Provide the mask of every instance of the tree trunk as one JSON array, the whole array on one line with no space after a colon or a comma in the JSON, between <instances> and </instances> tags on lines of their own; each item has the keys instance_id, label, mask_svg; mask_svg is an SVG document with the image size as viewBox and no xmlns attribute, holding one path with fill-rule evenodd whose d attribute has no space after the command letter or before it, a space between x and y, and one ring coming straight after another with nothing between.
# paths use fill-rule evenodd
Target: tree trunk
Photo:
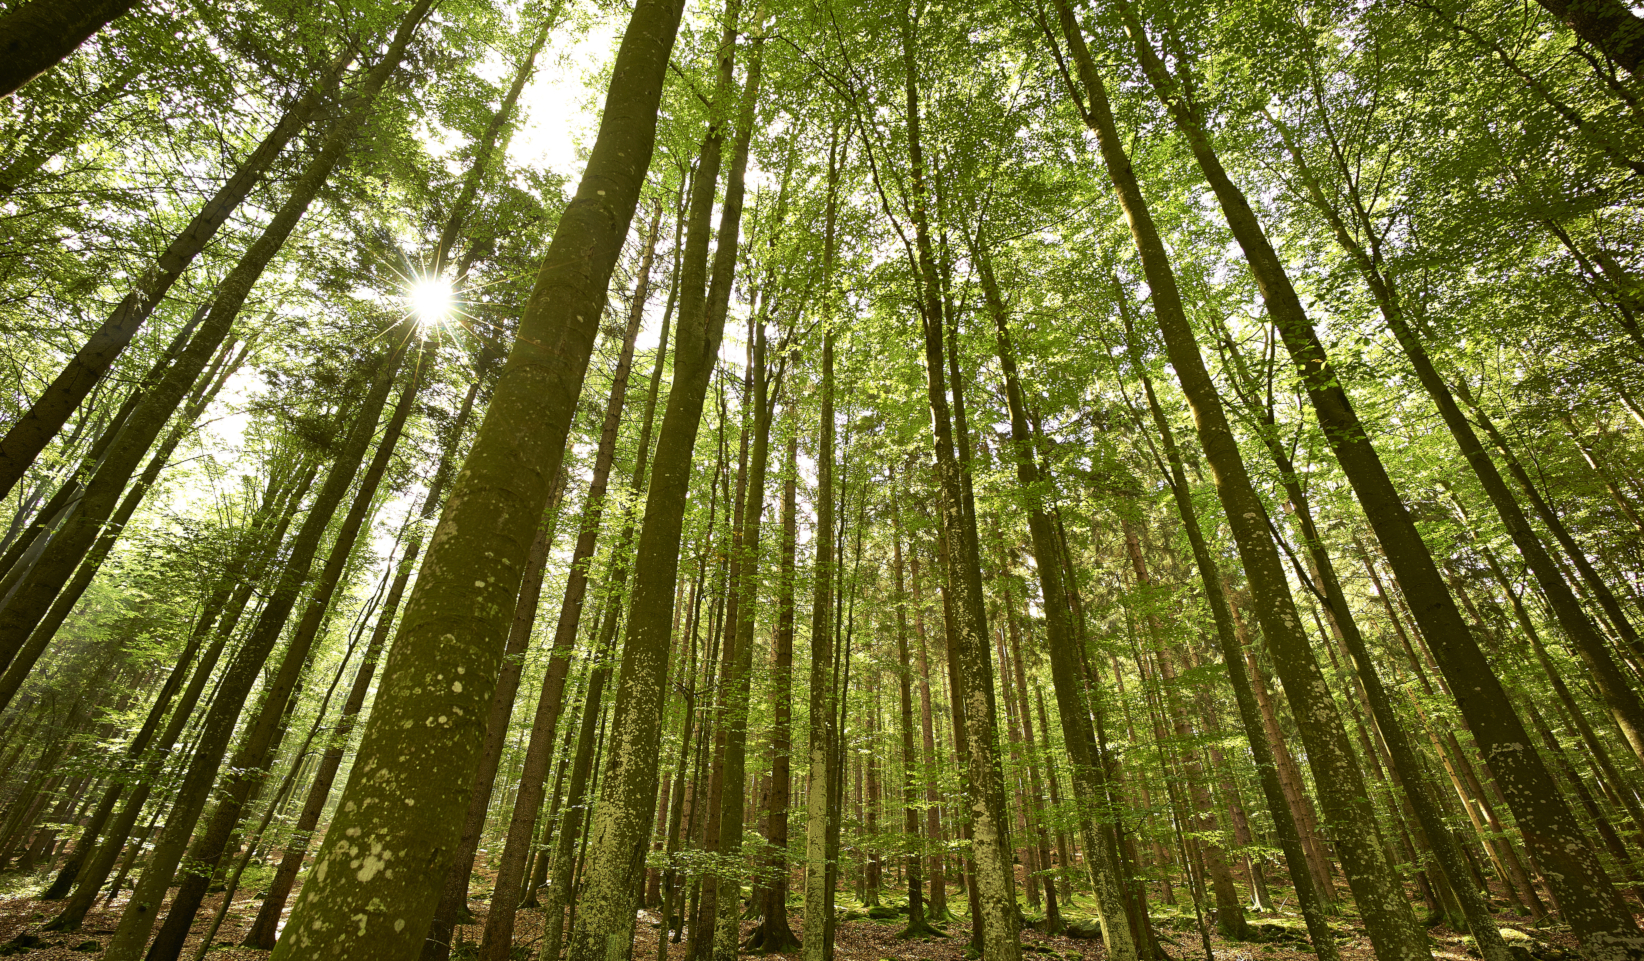
<instances>
[{"instance_id":1,"label":"tree trunk","mask_svg":"<svg viewBox=\"0 0 1644 961\"><path fill-rule=\"evenodd\" d=\"M1205 541L1172 429L1156 398L1151 379L1141 361L1122 288L1119 292L1121 310L1126 312L1127 341L1131 342L1131 358L1141 381L1151 417L1165 451L1166 475L1186 533L1216 627L1216 636L1257 773L1315 950L1323 957L1337 955L1326 917L1331 909L1327 873L1314 871L1316 859L1310 856L1292 806L1300 799L1299 772L1295 772L1293 759L1288 766L1298 784L1288 792L1284 782L1285 770L1274 755L1285 749L1281 739L1275 740L1276 722L1271 731L1263 720L1262 705L1246 667L1242 641L1223 584L1221 571Z\"/></svg>"},{"instance_id":2,"label":"tree trunk","mask_svg":"<svg viewBox=\"0 0 1644 961\"><path fill-rule=\"evenodd\" d=\"M609 652L600 647L591 655L600 660L592 667L567 794L551 864L551 876L543 903L544 915L543 958L558 958L563 938L566 909L575 903L571 891L578 844L582 837L582 825L588 812L588 786L599 730L603 692L611 669ZM511 943L488 940L493 926L488 921L482 956L509 958L512 948ZM615 601L604 617L616 619ZM492 912L503 910L494 900Z\"/></svg>"},{"instance_id":3,"label":"tree trunk","mask_svg":"<svg viewBox=\"0 0 1644 961\"><path fill-rule=\"evenodd\" d=\"M8 97L23 85L69 57L89 38L133 6L136 0L31 0L12 8L0 21L0 82L0 99Z\"/></svg>"},{"instance_id":4,"label":"tree trunk","mask_svg":"<svg viewBox=\"0 0 1644 961\"><path fill-rule=\"evenodd\" d=\"M741 203L740 186L734 178L727 191L718 256L711 288L705 291L707 213L712 201L722 127L716 126L706 138L696 180L684 263L673 387L662 423L634 569L635 575L611 721L610 760L603 777L601 801L590 829L588 854L568 954L570 961L609 961L630 956L646 838L653 812L660 734L684 508L689 491L696 434L721 341L732 276ZM732 10L720 50L722 88L729 88L736 16Z\"/></svg>"},{"instance_id":5,"label":"tree trunk","mask_svg":"<svg viewBox=\"0 0 1644 961\"><path fill-rule=\"evenodd\" d=\"M953 595L954 629L949 648L954 654L955 702L963 704L967 746L966 793L970 805L972 852L976 865L974 889L980 914L972 921L981 925L982 954L986 961L1019 961L1021 954L1014 880L1009 868L1009 835L993 696L993 676L974 514L969 512L954 446L954 431L944 376L943 314L925 207L924 162L920 143L916 35L910 11L903 10L903 53L914 222L918 251L928 402L931 407L942 525L949 542L947 587ZM962 389L957 382L952 385L956 396Z\"/></svg>"},{"instance_id":6,"label":"tree trunk","mask_svg":"<svg viewBox=\"0 0 1644 961\"><path fill-rule=\"evenodd\" d=\"M157 693L144 722L127 746L120 767L128 772L142 756L164 720L173 698L187 676L208 630L228 593L228 586L224 585L213 592L202 611L200 622L190 633L183 650ZM104 791L101 801L83 828L74 850L51 884L41 895L41 900L57 900L68 895L87 857L94 849L126 785L123 780L115 779ZM210 402L196 403L190 406L195 417ZM264 502L256 517L264 520L271 502ZM231 567L243 561L243 556L231 563ZM225 377L217 380L215 385L220 386ZM276 489L271 481L270 496ZM207 396L216 394L213 388Z\"/></svg>"},{"instance_id":7,"label":"tree trunk","mask_svg":"<svg viewBox=\"0 0 1644 961\"><path fill-rule=\"evenodd\" d=\"M272 956L277 961L298 957L405 958L419 950L444 878L443 869L457 840L464 797L448 785L470 782L478 760L484 719L531 534L522 534L522 519L539 517L559 468L611 275L629 227L654 146L656 113L682 7L680 0L639 0L617 55L601 128L574 200L560 220L483 424L433 540L388 663L339 811L291 920L292 935L281 939ZM365 848L372 851L369 871L346 867ZM432 694L424 685L426 677L446 678L450 686Z\"/></svg>"},{"instance_id":8,"label":"tree trunk","mask_svg":"<svg viewBox=\"0 0 1644 961\"><path fill-rule=\"evenodd\" d=\"M1424 959L1431 955L1376 833L1374 812L1340 718L1301 624L1265 520L1265 509L1256 496L1182 307L1167 253L1148 212L1135 175L1107 108L1105 93L1087 52L1080 54L1084 39L1064 2L1057 3L1095 113L1086 117L1096 128L1102 151L1135 239L1167 349L1193 411L1205 452L1257 601L1256 610L1297 717L1320 794L1376 953L1388 959Z\"/></svg>"},{"instance_id":9,"label":"tree trunk","mask_svg":"<svg viewBox=\"0 0 1644 961\"><path fill-rule=\"evenodd\" d=\"M507 959L512 942L514 907L522 900L525 862L540 812L554 737L562 707L564 683L579 628L589 575L605 514L607 486L623 412L635 344L643 316L660 215L658 207L646 238L631 308L608 399L579 534L558 619L549 668L541 689L505 842L484 935L482 957ZM462 889L454 908L463 906L472 865L473 847L458 852L467 854L467 862L453 865L447 888L448 901L459 883ZM473 846L477 848L479 830L483 827L485 805L477 800L481 790L489 798L492 784L475 781ZM433 961L429 945L438 937L437 929L424 950L423 961ZM508 715L498 711L502 731L508 726ZM448 919L436 915L436 928ZM578 786L573 772L573 790ZM442 961L447 951L436 955Z\"/></svg>"},{"instance_id":10,"label":"tree trunk","mask_svg":"<svg viewBox=\"0 0 1644 961\"><path fill-rule=\"evenodd\" d=\"M9 705L41 655L70 615L97 574L123 530L163 471L181 440L194 429L195 423L219 392L227 378L237 371L249 352L249 345L231 359L233 343L224 345L214 369L208 371L195 396L151 456L143 472L125 493L121 503L76 571L0 678L0 711Z\"/></svg>"},{"instance_id":11,"label":"tree trunk","mask_svg":"<svg viewBox=\"0 0 1644 961\"><path fill-rule=\"evenodd\" d=\"M1460 848L1446 824L1436 790L1420 762L1387 693L1348 603L1342 585L1313 517L1310 499L1302 488L1298 469L1274 432L1271 409L1257 413L1265 421L1261 436L1276 466L1309 555L1311 571L1338 638L1352 660L1358 682L1406 799L1411 805L1420 828L1463 911L1467 925L1486 961L1508 961L1509 954L1489 907L1488 896L1473 883ZM1235 368L1246 384L1254 383L1235 347L1229 346ZM1298 565L1298 579L1306 579Z\"/></svg>"},{"instance_id":12,"label":"tree trunk","mask_svg":"<svg viewBox=\"0 0 1644 961\"><path fill-rule=\"evenodd\" d=\"M772 734L770 787L767 810L767 843L769 850L759 925L747 946L765 954L791 954L801 947L788 921L787 898L789 887L789 823L791 800L791 737L793 647L795 632L794 596L795 592L797 537L797 469L798 429L793 423L787 441L782 506L781 557L776 589L776 622L771 683ZM916 907L922 915L915 884L910 895L910 919Z\"/></svg>"},{"instance_id":13,"label":"tree trunk","mask_svg":"<svg viewBox=\"0 0 1644 961\"><path fill-rule=\"evenodd\" d=\"M834 686L833 582L835 575L835 508L834 305L830 297L837 243L838 194L844 157L836 125L830 141L827 197L823 229L823 271L822 340L818 392L818 440L816 450L815 520L808 709L805 869L802 961L832 961L832 871L828 861L831 798L840 775L837 762L837 692Z\"/></svg>"},{"instance_id":14,"label":"tree trunk","mask_svg":"<svg viewBox=\"0 0 1644 961\"><path fill-rule=\"evenodd\" d=\"M922 752L925 768L925 805L926 813L925 836L932 849L927 861L930 884L930 917L932 921L946 920L950 917L946 904L946 887L943 872L941 804L938 782L938 764L933 717L928 649L924 618L921 575L918 554L915 550L909 558L915 633L918 640L918 673L920 697Z\"/></svg>"},{"instance_id":15,"label":"tree trunk","mask_svg":"<svg viewBox=\"0 0 1644 961\"><path fill-rule=\"evenodd\" d=\"M350 57L336 60L307 91L286 109L271 131L168 245L134 288L120 302L29 409L11 425L0 443L0 498L8 494L125 349L174 284L264 176L286 146L333 93ZM5 20L0 20L0 37L4 36ZM31 7L41 7L46 0L35 0ZM0 89L5 83L0 69Z\"/></svg>"},{"instance_id":16,"label":"tree trunk","mask_svg":"<svg viewBox=\"0 0 1644 961\"><path fill-rule=\"evenodd\" d=\"M745 516L740 533L741 570L737 583L740 593L735 624L735 663L723 682L725 713L720 727L725 733L723 786L720 809L720 852L723 857L740 859L746 809L746 748L760 561L760 544L773 410L769 394L764 315L756 312L752 352L754 428L749 467ZM745 176L756 116L762 70L764 7L754 16L747 60L747 75L716 250L714 298L709 310L722 314L728 307L729 281L737 253ZM712 950L713 961L736 961L740 936L741 877L739 872L718 879L717 905L718 913Z\"/></svg>"},{"instance_id":17,"label":"tree trunk","mask_svg":"<svg viewBox=\"0 0 1644 961\"><path fill-rule=\"evenodd\" d=\"M1187 100L1153 50L1132 7L1121 7L1138 59L1194 153L1251 268L1268 309L1306 387L1311 405L1403 588L1425 636L1484 755L1490 758L1508 801L1524 830L1537 860L1546 865L1556 899L1566 907L1568 923L1597 961L1644 953L1644 934L1623 904L1538 754L1521 748L1531 741L1498 679L1463 621L1411 516L1384 469L1276 253L1246 199L1219 163L1196 107ZM1633 743L1644 746L1644 704L1619 676L1612 660L1608 674L1601 663L1590 665L1613 710L1623 717Z\"/></svg>"},{"instance_id":18,"label":"tree trunk","mask_svg":"<svg viewBox=\"0 0 1644 961\"><path fill-rule=\"evenodd\" d=\"M1089 719L1083 704L1082 674L1077 662L1079 648L1064 585L1054 529L1043 503L1045 481L1034 453L1004 301L998 289L984 239L978 235L975 248L986 300L995 324L995 343L1004 379L1018 484L1029 499L1028 523L1040 588L1045 602L1046 644L1051 663L1052 681L1067 746L1076 794L1090 799L1102 796L1088 748L1092 741ZM1122 882L1113 869L1118 860L1109 835L1095 830L1089 817L1081 817L1081 839L1096 887L1099 920L1109 952L1121 961L1137 957L1137 945L1128 935L1131 929Z\"/></svg>"},{"instance_id":19,"label":"tree trunk","mask_svg":"<svg viewBox=\"0 0 1644 961\"><path fill-rule=\"evenodd\" d=\"M106 952L110 959L137 961L147 940L159 906L173 881L196 822L209 797L246 698L257 681L309 579L312 560L375 435L377 423L404 352L396 349L380 370L327 480L293 542L284 570L221 683L164 829ZM281 722L328 602L370 504L421 378L409 379L384 440L366 478L367 488L349 509L339 541L314 589L314 595L274 677L264 685L263 702L249 724L229 768L235 772L259 771L267 764L266 755L283 729ZM156 946L166 946L155 958L173 959L182 943L242 807L258 779L238 775L229 780L225 799L219 803L205 833L197 838L190 853L191 865L203 865L203 873L189 872L182 882Z\"/></svg>"},{"instance_id":20,"label":"tree trunk","mask_svg":"<svg viewBox=\"0 0 1644 961\"><path fill-rule=\"evenodd\" d=\"M1593 44L1609 58L1635 75L1644 61L1644 21L1620 0L1537 0L1554 18L1570 27L1582 39Z\"/></svg>"}]
</instances>

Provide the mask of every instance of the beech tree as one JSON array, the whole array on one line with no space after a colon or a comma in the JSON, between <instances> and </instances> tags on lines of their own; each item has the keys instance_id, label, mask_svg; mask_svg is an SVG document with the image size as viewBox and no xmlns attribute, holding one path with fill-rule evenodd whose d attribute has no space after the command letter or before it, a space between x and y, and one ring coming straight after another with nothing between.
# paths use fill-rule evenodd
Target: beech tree
<instances>
[{"instance_id":1,"label":"beech tree","mask_svg":"<svg viewBox=\"0 0 1644 961\"><path fill-rule=\"evenodd\" d=\"M17 901L0 954L54 946L165 961L233 945L283 958L728 961L755 953L872 961L899 949L939 959L1101 951L1117 959L1232 956L1274 946L1408 961L1446 954L1644 959L1644 592L1644 308L1638 213L1640 16L1616 3L1037 2L996 4L474 0L335 6L17 3L0 17L0 495L0 878Z\"/></svg>"}]
</instances>

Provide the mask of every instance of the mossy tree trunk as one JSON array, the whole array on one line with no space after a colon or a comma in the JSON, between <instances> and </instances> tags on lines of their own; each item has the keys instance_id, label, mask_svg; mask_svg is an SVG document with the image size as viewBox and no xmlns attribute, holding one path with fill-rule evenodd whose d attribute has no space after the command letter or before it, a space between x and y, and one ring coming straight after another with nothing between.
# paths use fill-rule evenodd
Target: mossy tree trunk
<instances>
[{"instance_id":1,"label":"mossy tree trunk","mask_svg":"<svg viewBox=\"0 0 1644 961\"><path fill-rule=\"evenodd\" d=\"M418 955L460 828L466 793L449 791L450 784L469 783L477 765L489 703L525 560L560 463L591 353L609 281L624 242L652 156L658 104L682 9L681 0L639 0L618 50L599 132L574 198L561 217L484 420L435 533L386 666L351 776L309 879L272 958L331 958L408 960Z\"/></svg>"}]
</instances>

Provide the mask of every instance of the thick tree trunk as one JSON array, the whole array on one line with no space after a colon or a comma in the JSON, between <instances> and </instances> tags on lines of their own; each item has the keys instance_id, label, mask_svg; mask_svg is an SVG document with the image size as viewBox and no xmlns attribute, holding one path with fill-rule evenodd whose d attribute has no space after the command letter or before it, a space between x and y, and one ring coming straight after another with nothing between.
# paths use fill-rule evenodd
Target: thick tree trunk
<instances>
[{"instance_id":1,"label":"thick tree trunk","mask_svg":"<svg viewBox=\"0 0 1644 961\"><path fill-rule=\"evenodd\" d=\"M24 84L50 69L74 53L85 41L111 21L128 11L136 0L31 0L13 7L0 21L0 94L0 98L8 97Z\"/></svg>"},{"instance_id":2,"label":"thick tree trunk","mask_svg":"<svg viewBox=\"0 0 1644 961\"><path fill-rule=\"evenodd\" d=\"M611 721L610 754L599 804L589 834L589 845L576 918L569 944L569 961L610 961L630 955L647 831L652 820L660 736L684 508L689 491L696 433L721 342L734 262L717 264L710 290L704 290L707 217L717 173L720 135L716 130L707 137L692 200L693 212L681 276L682 287L673 387L658 438L657 451L634 568L635 575ZM724 216L732 231L720 237L720 254L735 258L736 234L732 195L728 190ZM722 40L720 81L728 89L734 34ZM727 17L734 26L734 10Z\"/></svg>"},{"instance_id":3,"label":"thick tree trunk","mask_svg":"<svg viewBox=\"0 0 1644 961\"><path fill-rule=\"evenodd\" d=\"M1405 320L1402 304L1393 282L1384 275L1374 257L1358 241L1325 196L1323 189L1284 125L1274 119L1315 206L1327 217L1338 243L1348 253L1374 295L1386 321L1504 525L1540 585L1566 634L1570 637L1597 682L1635 754L1644 757L1644 704L1616 665L1605 642L1541 542L1418 337ZM1362 227L1370 227L1365 218L1360 218ZM1597 0L1575 0L1579 3L1593 3ZM1623 616L1621 624L1631 628Z\"/></svg>"},{"instance_id":4,"label":"thick tree trunk","mask_svg":"<svg viewBox=\"0 0 1644 961\"><path fill-rule=\"evenodd\" d=\"M635 344L643 319L660 215L659 207L648 231L626 329L612 381L577 544L575 548L552 647L552 659L540 693L513 808L488 914L481 957L506 959L512 944L513 909L522 899L526 860L543 799L543 782L548 772L554 735L562 708L564 682L578 631L599 532L605 520L606 494L624 407ZM472 865L455 865L448 886L457 883L457 867L462 867L461 883L465 889ZM611 582L619 588L626 572L612 571ZM477 824L483 826L483 804L476 804ZM624 552L628 543L619 541L617 552ZM482 787L488 797L491 789L489 782ZM610 603L616 604L621 595L612 595ZM506 729L507 717L502 715L501 724ZM614 614L607 611L605 617L614 621ZM482 788L476 780L476 796ZM573 790L578 786L573 772ZM425 946L424 961L430 960Z\"/></svg>"},{"instance_id":5,"label":"thick tree trunk","mask_svg":"<svg viewBox=\"0 0 1644 961\"><path fill-rule=\"evenodd\" d=\"M1277 469L1309 555L1311 571L1339 640L1351 658L1358 683L1371 712L1399 784L1434 855L1462 909L1468 926L1483 956L1490 961L1508 961L1509 954L1491 913L1487 895L1474 884L1461 850L1444 819L1437 793L1421 764L1386 691L1350 607L1333 563L1313 518L1311 501L1301 484L1299 470L1273 431L1272 410L1256 412L1265 422L1261 435ZM1246 384L1253 382L1235 348L1230 346L1235 369ZM1306 574L1298 568L1298 578Z\"/></svg>"},{"instance_id":6,"label":"thick tree trunk","mask_svg":"<svg viewBox=\"0 0 1644 961\"><path fill-rule=\"evenodd\" d=\"M527 558L513 620L493 696L480 761L470 789L470 802L458 847L447 872L445 887L423 946L422 959L443 959L449 956L451 936L457 923L469 923L467 904L475 858L490 807L495 782L523 670L525 655L535 622L548 553L551 547L566 480L563 469ZM520 774L522 792L532 790L525 780L533 771L529 754ZM551 725L546 736L551 741L554 732Z\"/></svg>"},{"instance_id":7,"label":"thick tree trunk","mask_svg":"<svg viewBox=\"0 0 1644 961\"><path fill-rule=\"evenodd\" d=\"M106 952L111 960L139 957L156 917L147 908L159 906L175 878L186 846L211 791L244 704L308 582L312 560L375 435L377 424L404 350L396 350L381 370L315 503L293 541L286 566L220 686L161 837ZM230 763L231 778L207 828L190 849L190 864L150 958L168 961L177 955L244 804L261 780L248 772L261 771L284 729L282 720L358 532L365 519L421 379L414 374L408 381L380 447L343 522L333 551L313 588L313 595L273 677L263 685L263 699Z\"/></svg>"},{"instance_id":8,"label":"thick tree trunk","mask_svg":"<svg viewBox=\"0 0 1644 961\"><path fill-rule=\"evenodd\" d=\"M681 0L639 0L617 55L601 127L575 198L560 220L486 417L439 525L395 643L339 811L292 917L290 932L274 949L275 961L299 957L410 958L419 951L436 901L458 833L465 797L448 785L469 782L477 764L484 719L524 560L534 526L520 521L539 517L559 468L610 278L631 221L654 144L657 107L682 8ZM369 852L370 870L348 868L361 852ZM425 685L431 676L450 684L433 693Z\"/></svg>"},{"instance_id":9,"label":"thick tree trunk","mask_svg":"<svg viewBox=\"0 0 1644 961\"><path fill-rule=\"evenodd\" d=\"M1580 38L1594 45L1608 57L1632 73L1637 73L1644 60L1644 20L1620 0L1537 0L1553 17L1571 27Z\"/></svg>"}]
</instances>

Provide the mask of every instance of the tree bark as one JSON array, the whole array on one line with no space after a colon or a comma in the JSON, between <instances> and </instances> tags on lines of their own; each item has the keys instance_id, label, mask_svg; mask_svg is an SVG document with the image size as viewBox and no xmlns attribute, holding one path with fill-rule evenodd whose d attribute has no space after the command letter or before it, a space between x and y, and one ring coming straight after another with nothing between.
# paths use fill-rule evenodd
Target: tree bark
<instances>
[{"instance_id":1,"label":"tree bark","mask_svg":"<svg viewBox=\"0 0 1644 961\"><path fill-rule=\"evenodd\" d=\"M916 28L911 11L903 10L903 59L914 221L917 246L928 400L931 412L942 525L948 536L947 588L953 596L954 629L949 648L954 654L955 701L963 704L967 746L966 792L971 818L972 853L976 864L974 887L979 914L972 922L981 925L982 956L988 961L1019 961L1021 956L1014 882L1009 866L1009 837L993 690L993 673L984 605L978 540L973 512L969 511L954 445L954 428L946 389L943 312L925 205L924 162L922 153L916 63ZM957 382L952 385L957 396L962 388Z\"/></svg>"},{"instance_id":2,"label":"tree bark","mask_svg":"<svg viewBox=\"0 0 1644 961\"><path fill-rule=\"evenodd\" d=\"M512 944L513 908L522 900L525 862L540 811L553 742L563 704L564 683L581 620L582 609L601 526L605 521L606 493L623 412L636 339L642 322L660 215L659 207L647 233L632 303L609 394L579 534L556 628L549 668L541 688L504 847L493 892L480 956L506 960ZM457 868L461 868L462 901L472 864L454 865L447 892L458 883ZM476 826L483 826L483 804L477 804ZM488 780L482 787L488 798L491 788ZM475 795L483 789L476 780ZM423 961L430 961L426 947ZM508 718L500 715L505 729ZM619 552L628 545L619 542Z\"/></svg>"},{"instance_id":3,"label":"tree bark","mask_svg":"<svg viewBox=\"0 0 1644 961\"><path fill-rule=\"evenodd\" d=\"M693 214L681 276L682 286L673 387L658 438L657 451L634 568L635 575L610 727L609 757L601 797L591 828L577 916L569 943L569 961L611 961L631 955L638 885L655 798L655 784L671 635L672 614L685 502L689 492L696 434L721 341L734 264L740 197L728 190L723 215L730 233L722 232L711 289L704 290L707 218L693 208L709 208L717 175L721 128L708 135L692 197ZM721 44L721 82L728 86L734 33ZM734 25L736 11L728 11L728 21Z\"/></svg>"},{"instance_id":4,"label":"tree bark","mask_svg":"<svg viewBox=\"0 0 1644 961\"><path fill-rule=\"evenodd\" d=\"M496 778L522 674L526 649L535 623L548 552L551 548L558 512L566 480L563 469L524 567L521 589L492 700L480 762L471 786L469 807L456 853L448 867L444 891L423 946L422 959L444 959L450 954L450 940L456 923L469 923L467 904L475 859L489 810ZM532 790L525 779L534 773L529 752L520 772L521 791ZM551 744L554 731L552 724L545 735ZM546 769L535 777L540 782Z\"/></svg>"},{"instance_id":5,"label":"tree bark","mask_svg":"<svg viewBox=\"0 0 1644 961\"><path fill-rule=\"evenodd\" d=\"M1580 38L1592 44L1610 58L1634 75L1644 61L1644 21L1620 0L1537 0L1557 20L1571 27Z\"/></svg>"},{"instance_id":6,"label":"tree bark","mask_svg":"<svg viewBox=\"0 0 1644 961\"><path fill-rule=\"evenodd\" d=\"M759 925L747 946L762 953L792 953L801 947L788 921L787 898L789 887L789 822L791 802L792 700L793 648L795 632L795 608L797 533L797 424L792 424L787 442L782 503L781 557L776 590L776 622L771 683L772 730L770 786L767 809L767 845L769 850ZM910 898L910 915L918 900Z\"/></svg>"},{"instance_id":7,"label":"tree bark","mask_svg":"<svg viewBox=\"0 0 1644 961\"><path fill-rule=\"evenodd\" d=\"M827 859L831 800L840 773L837 762L837 692L834 687L833 580L835 576L835 508L834 305L830 295L836 254L838 195L844 157L836 126L830 142L827 197L823 228L823 264L822 345L817 393L819 406L816 463L815 519L808 710L805 869L802 961L831 961L833 919L830 884L833 874Z\"/></svg>"},{"instance_id":8,"label":"tree bark","mask_svg":"<svg viewBox=\"0 0 1644 961\"><path fill-rule=\"evenodd\" d=\"M443 878L459 830L464 797L448 785L470 781L478 760L484 718L531 535L522 519L539 517L561 461L609 281L632 217L654 145L657 107L682 8L681 0L639 0L617 55L601 127L575 198L562 216L479 434L439 525L395 643L339 811L291 920L290 933L274 948L274 961L301 957L410 958L419 951Z\"/></svg>"},{"instance_id":9,"label":"tree bark","mask_svg":"<svg viewBox=\"0 0 1644 961\"><path fill-rule=\"evenodd\" d=\"M11 9L0 21L0 82L0 99L8 97L23 85L69 57L89 38L133 6L136 0L30 0Z\"/></svg>"}]
</instances>

